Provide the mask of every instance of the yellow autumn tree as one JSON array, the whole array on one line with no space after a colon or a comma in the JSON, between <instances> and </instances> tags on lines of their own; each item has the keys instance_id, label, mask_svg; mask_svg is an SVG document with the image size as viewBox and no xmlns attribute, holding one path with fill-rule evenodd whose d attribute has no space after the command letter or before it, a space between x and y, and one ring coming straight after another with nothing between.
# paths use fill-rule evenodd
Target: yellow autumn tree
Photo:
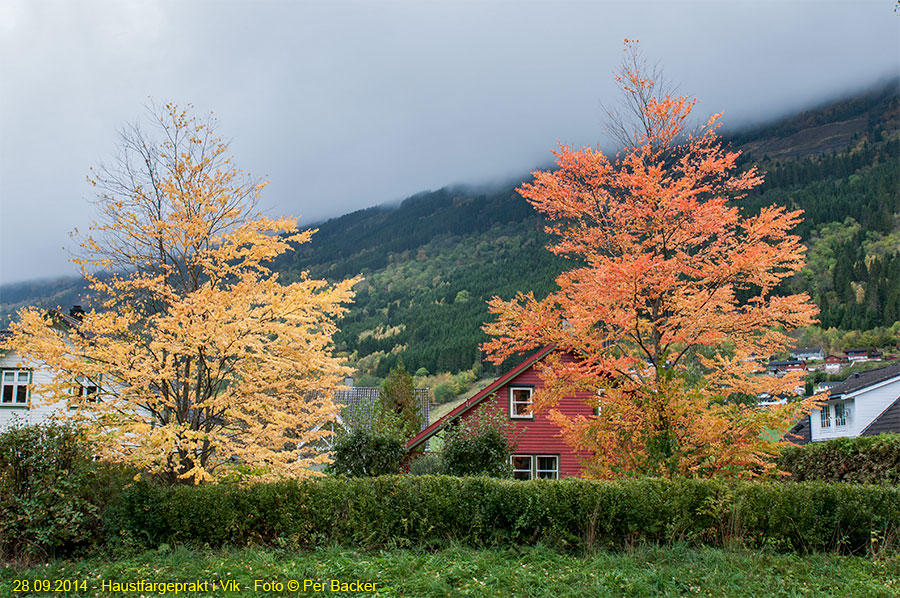
<instances>
[{"instance_id":1,"label":"yellow autumn tree","mask_svg":"<svg viewBox=\"0 0 900 598\"><path fill-rule=\"evenodd\" d=\"M265 182L251 179L232 165L225 142L215 136L213 118L201 119L171 104L153 111L156 133L148 134L137 124L122 131L122 151L114 164L96 169L88 179L97 189L98 219L80 242L79 264L90 285L93 307L76 323L35 308L21 310L8 344L26 359L44 363L55 372L53 383L36 391L46 396L67 398L76 417L86 423L107 459L130 463L175 483L201 483L240 471L254 478L309 475L311 466L328 458L308 448L324 434L322 425L333 416L332 391L346 372L330 351L335 319L344 313L356 279L331 285L303 274L294 284L282 284L270 263L294 244L308 242L314 231L298 232L296 220L263 218L254 207ZM72 388L96 387L97 393L72 393Z\"/></svg>"}]
</instances>

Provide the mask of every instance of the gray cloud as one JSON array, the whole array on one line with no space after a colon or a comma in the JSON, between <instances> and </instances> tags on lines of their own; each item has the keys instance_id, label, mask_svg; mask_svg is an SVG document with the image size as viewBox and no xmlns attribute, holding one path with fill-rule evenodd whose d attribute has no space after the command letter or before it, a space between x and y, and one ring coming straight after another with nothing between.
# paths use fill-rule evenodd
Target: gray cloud
<instances>
[{"instance_id":1,"label":"gray cloud","mask_svg":"<svg viewBox=\"0 0 900 598\"><path fill-rule=\"evenodd\" d=\"M647 57L659 61L680 92L700 98L702 112L724 111L726 125L757 122L863 86L900 70L900 19L889 2L511 2L374 2L182 2L6 0L0 12L0 283L74 272L61 248L68 243L67 231L88 226L92 216L87 170L115 153L118 127L141 116L148 98L194 104L199 112L215 111L240 167L271 178L262 203L269 213L300 216L307 223L458 182L480 183L514 176L546 161L557 140L576 145L603 143L600 102L613 100L615 88L610 74L620 60L623 37L638 38Z\"/></svg>"}]
</instances>

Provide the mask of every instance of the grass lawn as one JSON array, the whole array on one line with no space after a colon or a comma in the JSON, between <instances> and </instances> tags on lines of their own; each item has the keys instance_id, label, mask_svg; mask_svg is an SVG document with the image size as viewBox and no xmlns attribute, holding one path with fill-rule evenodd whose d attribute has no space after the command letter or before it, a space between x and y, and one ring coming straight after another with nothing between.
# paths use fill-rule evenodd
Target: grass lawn
<instances>
[{"instance_id":1,"label":"grass lawn","mask_svg":"<svg viewBox=\"0 0 900 598\"><path fill-rule=\"evenodd\" d=\"M806 596L877 597L900 596L900 557L885 560L827 555L800 556L712 549L641 547L629 552L602 552L586 556L563 555L543 548L525 548L514 550L478 550L456 547L433 553L405 550L370 553L337 548L308 552L295 552L252 549L221 551L195 551L184 548L147 552L120 559L94 557L78 561L60 561L30 568L0 567L0 596L245 596L374 596L419 598L453 596L539 597L634 596L795 597ZM205 587L161 594L159 588L129 591L126 584L141 582L207 582ZM332 591L331 580L347 583L358 581L375 583L375 591ZM319 589L291 592L293 579L302 587L305 580L325 582ZM35 580L48 580L51 592L33 591ZM222 579L239 583L240 591L223 589ZM283 590L276 585L254 589L255 580L281 583ZM75 590L53 592L54 586L59 590L75 581L79 587ZM104 581L123 585L102 590ZM13 593L24 588L21 580L29 580L29 591Z\"/></svg>"}]
</instances>

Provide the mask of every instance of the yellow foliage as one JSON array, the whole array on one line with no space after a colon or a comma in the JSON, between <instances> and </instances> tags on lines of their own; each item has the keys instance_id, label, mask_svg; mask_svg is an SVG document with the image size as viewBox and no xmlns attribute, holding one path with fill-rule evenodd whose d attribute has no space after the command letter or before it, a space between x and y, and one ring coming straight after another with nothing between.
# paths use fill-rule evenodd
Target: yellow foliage
<instances>
[{"instance_id":1,"label":"yellow foliage","mask_svg":"<svg viewBox=\"0 0 900 598\"><path fill-rule=\"evenodd\" d=\"M212 135L211 125L170 104L158 114L164 142L154 143L135 126L123 136L127 156L115 170L104 168L90 180L101 190L97 203L101 215L81 244L83 255L76 260L89 281L95 305L75 327L62 326L41 309L22 309L8 343L22 356L45 363L56 372L53 383L38 391L58 396L68 395L73 378L93 380L101 390L90 397L67 397L78 418L87 424L106 458L127 462L176 482L199 483L232 474L237 465L261 478L310 475L312 466L328 458L309 447L326 433L322 425L333 417L332 393L347 371L330 352L335 319L345 312L356 278L332 285L305 275L295 284L282 285L267 265L295 244L308 242L314 231L297 232L296 220L263 218L253 208L264 183L251 181L226 158L226 145Z\"/></svg>"}]
</instances>

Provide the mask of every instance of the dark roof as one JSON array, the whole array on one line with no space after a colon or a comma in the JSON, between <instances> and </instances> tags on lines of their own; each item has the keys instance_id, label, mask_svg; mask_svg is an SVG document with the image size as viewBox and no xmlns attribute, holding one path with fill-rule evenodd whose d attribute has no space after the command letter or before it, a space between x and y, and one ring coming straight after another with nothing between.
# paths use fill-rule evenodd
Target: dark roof
<instances>
[{"instance_id":1,"label":"dark roof","mask_svg":"<svg viewBox=\"0 0 900 598\"><path fill-rule=\"evenodd\" d=\"M811 430L810 417L807 413L795 426L791 428L785 436L785 439L790 442L796 444L808 444L811 440Z\"/></svg>"},{"instance_id":2,"label":"dark roof","mask_svg":"<svg viewBox=\"0 0 900 598\"><path fill-rule=\"evenodd\" d=\"M842 395L850 394L882 382L896 377L900 377L900 363L898 363L854 374L837 386L833 387L830 391L830 397L833 398Z\"/></svg>"},{"instance_id":3,"label":"dark roof","mask_svg":"<svg viewBox=\"0 0 900 598\"><path fill-rule=\"evenodd\" d=\"M893 433L900 432L900 396L897 399L863 430L860 434L862 436L868 436L877 435L883 433Z\"/></svg>"},{"instance_id":4,"label":"dark roof","mask_svg":"<svg viewBox=\"0 0 900 598\"><path fill-rule=\"evenodd\" d=\"M67 325L72 328L77 328L81 325L81 320L71 315L55 309L50 309L52 310L48 310L48 314L52 316L57 318Z\"/></svg>"},{"instance_id":5,"label":"dark roof","mask_svg":"<svg viewBox=\"0 0 900 598\"><path fill-rule=\"evenodd\" d=\"M427 427L407 442L407 449L411 449L429 438L450 422L454 420L480 403L513 378L547 355L554 349L556 345L547 345L527 358L512 369L495 380L475 395L452 410L444 416Z\"/></svg>"}]
</instances>

